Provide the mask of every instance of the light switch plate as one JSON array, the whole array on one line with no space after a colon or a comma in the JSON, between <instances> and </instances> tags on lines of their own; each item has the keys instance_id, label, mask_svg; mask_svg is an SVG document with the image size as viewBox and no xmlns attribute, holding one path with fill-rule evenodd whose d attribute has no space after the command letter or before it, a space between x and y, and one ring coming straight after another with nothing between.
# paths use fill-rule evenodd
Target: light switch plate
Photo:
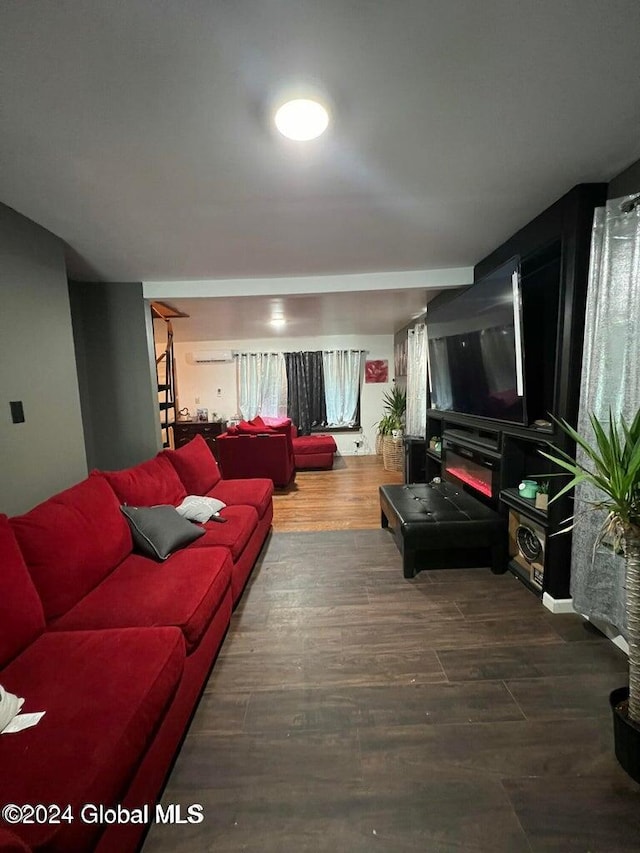
<instances>
[{"instance_id":1,"label":"light switch plate","mask_svg":"<svg viewBox=\"0 0 640 853\"><path fill-rule=\"evenodd\" d=\"M11 401L10 405L12 421L14 423L21 423L25 422L24 410L22 401Z\"/></svg>"}]
</instances>

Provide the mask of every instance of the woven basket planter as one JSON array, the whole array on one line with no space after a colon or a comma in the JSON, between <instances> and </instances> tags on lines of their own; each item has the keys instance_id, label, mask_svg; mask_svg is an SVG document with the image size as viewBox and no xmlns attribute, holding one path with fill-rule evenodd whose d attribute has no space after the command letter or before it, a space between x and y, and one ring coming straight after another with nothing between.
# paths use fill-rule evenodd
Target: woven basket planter
<instances>
[{"instance_id":1,"label":"woven basket planter","mask_svg":"<svg viewBox=\"0 0 640 853\"><path fill-rule=\"evenodd\" d=\"M383 442L384 436L377 432L375 442L375 451L376 455L383 455Z\"/></svg>"},{"instance_id":2,"label":"woven basket planter","mask_svg":"<svg viewBox=\"0 0 640 853\"><path fill-rule=\"evenodd\" d=\"M404 444L402 438L394 438L391 436L383 436L383 465L385 470L401 472L404 470Z\"/></svg>"}]
</instances>

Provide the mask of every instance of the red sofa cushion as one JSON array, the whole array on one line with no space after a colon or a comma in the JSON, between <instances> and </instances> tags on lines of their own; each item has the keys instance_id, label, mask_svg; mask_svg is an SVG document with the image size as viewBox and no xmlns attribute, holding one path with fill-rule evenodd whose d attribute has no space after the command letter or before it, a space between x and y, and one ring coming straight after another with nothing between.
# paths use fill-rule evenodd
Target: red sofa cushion
<instances>
[{"instance_id":1,"label":"red sofa cushion","mask_svg":"<svg viewBox=\"0 0 640 853\"><path fill-rule=\"evenodd\" d=\"M120 510L119 500L105 480L98 477L89 477L72 487L50 498L27 513L9 520L34 583L42 601L46 618L52 619L67 611L114 569L132 551L132 540L128 525Z\"/></svg>"},{"instance_id":2,"label":"red sofa cushion","mask_svg":"<svg viewBox=\"0 0 640 853\"><path fill-rule=\"evenodd\" d=\"M256 427L267 428L267 430L270 426L259 414L252 419L248 421L249 424Z\"/></svg>"},{"instance_id":3,"label":"red sofa cushion","mask_svg":"<svg viewBox=\"0 0 640 853\"><path fill-rule=\"evenodd\" d=\"M127 504L133 506L151 506L159 504L166 504L177 505L183 500L187 493L174 467L164 455L161 454L136 466L118 471L106 471L92 472L105 478L122 504Z\"/></svg>"},{"instance_id":4,"label":"red sofa cushion","mask_svg":"<svg viewBox=\"0 0 640 853\"><path fill-rule=\"evenodd\" d=\"M220 481L221 475L216 460L202 435L197 435L190 442L176 450L168 449L162 452L171 463L178 475L188 495L204 495Z\"/></svg>"},{"instance_id":5,"label":"red sofa cushion","mask_svg":"<svg viewBox=\"0 0 640 853\"><path fill-rule=\"evenodd\" d=\"M0 802L72 804L75 816L73 823L22 825L13 829L30 847L61 851L93 850L95 836L102 828L80 821L80 807L86 803L112 805L118 802L171 701L183 673L185 655L183 634L176 628L131 628L107 631L44 633L2 671L0 679L7 690L25 698L24 712L47 711L37 726L2 738L2 764L11 771L0 774Z\"/></svg>"},{"instance_id":6,"label":"red sofa cushion","mask_svg":"<svg viewBox=\"0 0 640 853\"><path fill-rule=\"evenodd\" d=\"M187 555L199 550L211 546L221 546L227 548L231 553L234 564L242 553L258 524L258 515L256 509L250 506L229 506L221 510L220 515L228 520L224 523L208 521L202 525L206 531L205 535L199 538L186 549Z\"/></svg>"},{"instance_id":7,"label":"red sofa cushion","mask_svg":"<svg viewBox=\"0 0 640 853\"><path fill-rule=\"evenodd\" d=\"M222 547L176 552L166 561L160 564L143 556L132 554L106 579L71 610L49 627L62 631L151 626L176 626L183 632L189 651L197 645L221 603L230 584L232 564L228 551Z\"/></svg>"},{"instance_id":8,"label":"red sofa cushion","mask_svg":"<svg viewBox=\"0 0 640 853\"><path fill-rule=\"evenodd\" d=\"M267 426L261 418L257 418L252 421L240 421L237 425L237 431L242 434L255 435L275 432L271 427Z\"/></svg>"},{"instance_id":9,"label":"red sofa cushion","mask_svg":"<svg viewBox=\"0 0 640 853\"><path fill-rule=\"evenodd\" d=\"M242 505L253 506L257 511L259 519L263 517L271 502L274 490L273 481L265 478L240 479L220 480L213 489L207 495L222 501L229 506Z\"/></svg>"},{"instance_id":10,"label":"red sofa cushion","mask_svg":"<svg viewBox=\"0 0 640 853\"><path fill-rule=\"evenodd\" d=\"M30 853L30 851L26 844L16 835L5 829L0 826L0 850L4 853Z\"/></svg>"},{"instance_id":11,"label":"red sofa cushion","mask_svg":"<svg viewBox=\"0 0 640 853\"><path fill-rule=\"evenodd\" d=\"M293 439L293 447L295 455L315 454L319 453L336 452L337 446L333 436L325 434L313 434L311 435L297 437Z\"/></svg>"},{"instance_id":12,"label":"red sofa cushion","mask_svg":"<svg viewBox=\"0 0 640 853\"><path fill-rule=\"evenodd\" d=\"M278 418L265 416L264 418L261 418L262 423L274 429L289 428L290 430L293 426L292 423L291 418L286 417L282 417Z\"/></svg>"},{"instance_id":13,"label":"red sofa cushion","mask_svg":"<svg viewBox=\"0 0 640 853\"><path fill-rule=\"evenodd\" d=\"M0 666L16 655L46 628L43 608L6 515L0 515L0 552L1 556L0 569Z\"/></svg>"}]
</instances>

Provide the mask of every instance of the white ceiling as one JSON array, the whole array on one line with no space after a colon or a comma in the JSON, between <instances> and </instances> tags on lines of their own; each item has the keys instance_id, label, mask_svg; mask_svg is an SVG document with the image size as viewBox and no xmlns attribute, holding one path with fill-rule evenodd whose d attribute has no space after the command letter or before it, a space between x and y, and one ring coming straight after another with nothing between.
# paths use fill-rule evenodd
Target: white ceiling
<instances>
[{"instance_id":1,"label":"white ceiling","mask_svg":"<svg viewBox=\"0 0 640 853\"><path fill-rule=\"evenodd\" d=\"M577 182L608 180L640 156L640 2L636 0L377 0L129 0L115 3L102 0L3 0L0 6L2 132L0 136L0 199L67 241L72 276L102 280L151 280L303 275L469 266L476 262ZM270 104L286 88L307 83L327 92L333 104L334 123L327 137L303 147L276 137L266 121Z\"/></svg>"},{"instance_id":2,"label":"white ceiling","mask_svg":"<svg viewBox=\"0 0 640 853\"><path fill-rule=\"evenodd\" d=\"M169 299L167 303L190 316L173 320L174 338L176 342L269 339L355 334L368 335L391 334L424 312L427 303L438 291L429 293L415 288L389 291L372 291L284 295L280 297L253 296L237 297ZM269 319L275 314L286 317L286 325L280 328L270 326Z\"/></svg>"}]
</instances>

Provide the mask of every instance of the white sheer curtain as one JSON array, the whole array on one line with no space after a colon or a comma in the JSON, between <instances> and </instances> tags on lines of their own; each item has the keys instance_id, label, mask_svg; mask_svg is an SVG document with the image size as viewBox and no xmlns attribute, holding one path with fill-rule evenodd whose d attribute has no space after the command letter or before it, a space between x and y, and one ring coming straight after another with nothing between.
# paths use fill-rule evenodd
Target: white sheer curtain
<instances>
[{"instance_id":1,"label":"white sheer curtain","mask_svg":"<svg viewBox=\"0 0 640 853\"><path fill-rule=\"evenodd\" d=\"M276 418L287 416L287 383L285 361L282 353L239 353L237 357L237 378L239 409L243 418L248 421L257 415Z\"/></svg>"},{"instance_id":2,"label":"white sheer curtain","mask_svg":"<svg viewBox=\"0 0 640 853\"><path fill-rule=\"evenodd\" d=\"M589 420L590 411L603 421L608 419L610 409L615 417L622 415L630 422L640 404L640 194L608 201L606 207L596 209L593 223L586 315L578 431L592 441L593 434ZM582 484L575 489L576 515L572 541L571 589L576 611L590 617L604 620L626 635L625 612L625 572L624 559L605 546L593 549L605 514L594 511L584 511L584 501L596 500L601 496L590 486ZM579 451L579 457L584 464L586 458Z\"/></svg>"},{"instance_id":3,"label":"white sheer curtain","mask_svg":"<svg viewBox=\"0 0 640 853\"><path fill-rule=\"evenodd\" d=\"M412 436L426 437L427 380L427 345L426 328L424 324L420 324L408 331L407 386L406 433Z\"/></svg>"},{"instance_id":4,"label":"white sheer curtain","mask_svg":"<svg viewBox=\"0 0 640 853\"><path fill-rule=\"evenodd\" d=\"M339 351L323 351L323 360L327 421L328 426L352 426L356 420L357 408L361 376L362 358L362 351L352 350Z\"/></svg>"},{"instance_id":5,"label":"white sheer curtain","mask_svg":"<svg viewBox=\"0 0 640 853\"><path fill-rule=\"evenodd\" d=\"M285 358L283 353L269 353L263 356L263 364L262 391L259 412L260 416L275 418L283 418L287 416L287 382Z\"/></svg>"}]
</instances>

